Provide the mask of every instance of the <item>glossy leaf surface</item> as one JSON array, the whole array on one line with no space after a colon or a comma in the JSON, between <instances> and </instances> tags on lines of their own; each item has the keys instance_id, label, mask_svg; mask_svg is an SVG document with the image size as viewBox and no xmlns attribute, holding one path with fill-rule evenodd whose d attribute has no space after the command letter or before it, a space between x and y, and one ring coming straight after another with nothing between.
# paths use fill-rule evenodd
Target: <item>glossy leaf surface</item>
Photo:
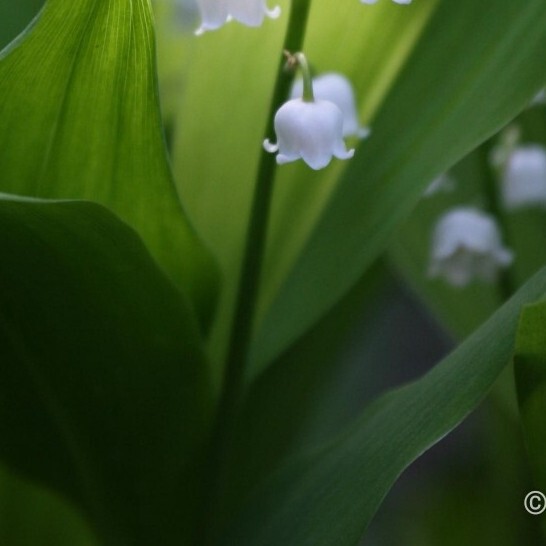
<instances>
[{"instance_id":1,"label":"glossy leaf surface","mask_svg":"<svg viewBox=\"0 0 546 546\"><path fill-rule=\"evenodd\" d=\"M158 268L134 231L98 205L82 202L54 202L0 199L0 437L0 457L13 469L52 488L74 501L90 520L104 544L178 544L189 531L194 497L192 461L206 434L211 402L209 372L203 355L195 319L181 295Z\"/></svg>"},{"instance_id":2,"label":"glossy leaf surface","mask_svg":"<svg viewBox=\"0 0 546 546\"><path fill-rule=\"evenodd\" d=\"M0 54L0 117L2 124L0 135L0 191L22 195L51 198L84 198L99 202L117 213L139 232L155 257L171 277L187 294L195 304L197 311L204 320L213 309L216 287L216 272L210 257L188 224L177 197L164 147L156 87L154 36L150 5L147 0L49 0L33 26Z\"/></svg>"},{"instance_id":3,"label":"glossy leaf surface","mask_svg":"<svg viewBox=\"0 0 546 546\"><path fill-rule=\"evenodd\" d=\"M382 500L402 471L414 460L456 426L483 398L512 355L519 313L522 305L543 297L546 292L546 270L541 270L504 306L455 351L419 380L380 398L367 409L357 422L353 423L332 442L288 463L268 480L249 501L239 520L222 544L237 544L241 546L273 546L279 544L290 546L356 546Z\"/></svg>"}]
</instances>

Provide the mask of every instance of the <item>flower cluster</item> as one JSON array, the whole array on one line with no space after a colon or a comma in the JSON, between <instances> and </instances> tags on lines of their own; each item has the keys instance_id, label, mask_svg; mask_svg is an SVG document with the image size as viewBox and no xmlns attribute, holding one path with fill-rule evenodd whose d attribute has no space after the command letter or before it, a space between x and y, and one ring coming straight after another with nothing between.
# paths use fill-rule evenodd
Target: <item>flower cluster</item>
<instances>
[{"instance_id":1,"label":"flower cluster","mask_svg":"<svg viewBox=\"0 0 546 546\"><path fill-rule=\"evenodd\" d=\"M266 152L277 153L276 160L279 165L302 158L313 170L322 169L330 163L332 157L347 159L354 155L354 149L347 149L342 137L354 136L361 139L369 135L369 129L359 124L353 90L349 81L340 74L330 73L318 77L312 82L304 60L303 80L293 86L291 99L281 106L275 115L274 126L278 142L274 144L267 139L262 143ZM260 26L266 17L277 18L280 14L280 7L269 9L265 0L198 0L202 21L201 26L197 29L196 34L202 34L206 31L216 29L234 19L250 27ZM291 57L300 59L292 65L299 65L304 57L299 53ZM410 4L412 0L393 0L398 4ZM366 4L375 4L377 0L360 0Z\"/></svg>"}]
</instances>

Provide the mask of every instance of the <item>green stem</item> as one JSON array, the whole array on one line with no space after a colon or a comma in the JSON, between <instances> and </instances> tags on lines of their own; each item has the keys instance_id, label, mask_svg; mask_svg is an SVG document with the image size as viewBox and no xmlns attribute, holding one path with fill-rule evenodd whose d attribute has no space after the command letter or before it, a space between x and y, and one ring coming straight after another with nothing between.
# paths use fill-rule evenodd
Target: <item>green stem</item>
<instances>
[{"instance_id":1,"label":"green stem","mask_svg":"<svg viewBox=\"0 0 546 546\"><path fill-rule=\"evenodd\" d=\"M313 91L312 78L310 68L307 60L304 54L299 52L294 55L296 59L302 74L303 84L303 101L308 102L314 102L314 95Z\"/></svg>"},{"instance_id":2,"label":"green stem","mask_svg":"<svg viewBox=\"0 0 546 546\"><path fill-rule=\"evenodd\" d=\"M222 522L226 508L225 504L233 445L233 440L244 391L244 379L246 370L259 289L276 166L275 156L262 149L256 180L239 283L221 392L211 444L206 506L201 531L200 543L208 546L214 544L221 530ZM283 50L298 51L302 49L310 4L310 0L293 0L290 12ZM274 133L274 117L277 110L287 99L293 75L284 71L284 57L280 58L277 76L268 114L265 136L270 139Z\"/></svg>"},{"instance_id":3,"label":"green stem","mask_svg":"<svg viewBox=\"0 0 546 546\"><path fill-rule=\"evenodd\" d=\"M498 186L498 174L491 164L490 158L492 150L494 146L494 137L485 142L480 148L480 159L482 171L482 178L484 182L484 190L486 201L486 207L489 213L494 216L497 221L502 240L506 246L510 246L510 240L509 231L507 226L506 215L500 201ZM510 266L500 271L498 279L498 289L501 301L504 302L510 298L515 292L517 287L514 278L513 266Z\"/></svg>"}]
</instances>

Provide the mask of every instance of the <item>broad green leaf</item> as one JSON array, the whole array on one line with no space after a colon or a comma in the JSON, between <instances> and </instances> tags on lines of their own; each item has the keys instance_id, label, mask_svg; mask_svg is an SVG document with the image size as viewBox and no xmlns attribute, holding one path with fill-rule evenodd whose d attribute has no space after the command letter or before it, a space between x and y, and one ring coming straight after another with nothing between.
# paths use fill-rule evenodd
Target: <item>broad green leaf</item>
<instances>
[{"instance_id":1,"label":"broad green leaf","mask_svg":"<svg viewBox=\"0 0 546 546\"><path fill-rule=\"evenodd\" d=\"M22 195L52 198L83 198L99 202L114 211L137 230L170 277L190 296L201 318L208 316L214 304L216 288L216 271L208 253L197 239L186 219L177 197L164 147L156 86L154 36L149 0L49 0L35 23L0 55L0 117L2 124L0 135L0 191Z\"/></svg>"},{"instance_id":2,"label":"broad green leaf","mask_svg":"<svg viewBox=\"0 0 546 546\"><path fill-rule=\"evenodd\" d=\"M60 492L76 503L93 525L103 544L182 544L191 524L194 470L190 469L206 434L211 402L210 379L193 313L176 288L159 269L135 232L99 205L81 201L59 202L5 198L0 199L0 438L0 458L17 471Z\"/></svg>"},{"instance_id":3,"label":"broad green leaf","mask_svg":"<svg viewBox=\"0 0 546 546\"><path fill-rule=\"evenodd\" d=\"M456 2L440 1L410 56L400 71L373 123L373 135L361 144L333 192L324 210L292 268L263 317L254 347L253 356L258 370L287 347L332 306L354 283L385 247L394 228L409 215L428 183L500 128L524 107L543 82L543 53L546 47L546 4L541 0L531 0L517 4L510 0L463 0Z\"/></svg>"},{"instance_id":4,"label":"broad green leaf","mask_svg":"<svg viewBox=\"0 0 546 546\"><path fill-rule=\"evenodd\" d=\"M260 29L245 28L235 23L196 38L193 60L187 72L187 82L175 130L173 165L180 194L192 223L214 253L222 270L223 283L220 301L211 341L213 360L221 361L225 348L238 275L254 179L259 157L270 96L274 82L274 75L281 52L285 15L282 21L266 21Z\"/></svg>"},{"instance_id":5,"label":"broad green leaf","mask_svg":"<svg viewBox=\"0 0 546 546\"><path fill-rule=\"evenodd\" d=\"M546 467L544 455L546 448L546 430L544 418L546 407L546 300L524 308L519 326L516 346L515 361L515 374L522 425L531 468L533 472L536 488L546 492Z\"/></svg>"},{"instance_id":6,"label":"broad green leaf","mask_svg":"<svg viewBox=\"0 0 546 546\"><path fill-rule=\"evenodd\" d=\"M513 350L520 306L546 295L546 268L532 279L484 325L456 350L422 378L407 386L387 394L371 405L357 421L341 432L336 440L320 448L292 460L259 487L221 544L264 546L356 546L382 500L401 472L415 459L454 428L480 402L510 358Z\"/></svg>"}]
</instances>

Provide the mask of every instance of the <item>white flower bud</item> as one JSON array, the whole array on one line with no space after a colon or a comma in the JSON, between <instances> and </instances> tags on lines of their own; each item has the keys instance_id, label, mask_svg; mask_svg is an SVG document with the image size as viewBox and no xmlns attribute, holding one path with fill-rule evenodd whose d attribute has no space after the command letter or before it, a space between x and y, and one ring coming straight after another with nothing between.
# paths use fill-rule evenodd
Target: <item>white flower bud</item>
<instances>
[{"instance_id":1,"label":"white flower bud","mask_svg":"<svg viewBox=\"0 0 546 546\"><path fill-rule=\"evenodd\" d=\"M330 101L337 105L342 112L343 116L343 137L349 137L354 136L360 138L364 138L368 136L370 132L369 128L360 126L358 119L356 105L353 88L351 83L346 77L341 74L335 73L326 73L312 79L313 89L315 98ZM294 82L291 93L291 98L301 97L303 92L303 80L299 79Z\"/></svg>"},{"instance_id":2,"label":"white flower bud","mask_svg":"<svg viewBox=\"0 0 546 546\"><path fill-rule=\"evenodd\" d=\"M508 157L502 177L502 199L507 210L515 210L520 208L538 206L546 207L546 149L538 145L527 145L516 148Z\"/></svg>"},{"instance_id":3,"label":"white flower bud","mask_svg":"<svg viewBox=\"0 0 546 546\"><path fill-rule=\"evenodd\" d=\"M432 249L429 271L429 277L442 277L449 283L455 286L465 286L475 277L489 282L494 281L500 268L505 268L513 262L513 253L502 245L499 229L493 217L474 209L462 207L451 210L440 218L434 230Z\"/></svg>"},{"instance_id":4,"label":"white flower bud","mask_svg":"<svg viewBox=\"0 0 546 546\"><path fill-rule=\"evenodd\" d=\"M195 33L199 35L209 30L215 30L231 20L235 20L251 27L256 27L261 25L265 17L276 18L280 16L280 7L277 6L271 10L267 8L266 0L198 0L198 3L202 19L202 23Z\"/></svg>"},{"instance_id":5,"label":"white flower bud","mask_svg":"<svg viewBox=\"0 0 546 546\"><path fill-rule=\"evenodd\" d=\"M341 111L334 103L325 100L305 101L301 99L292 99L283 104L276 113L274 121L275 132L278 140L277 144L273 144L267 139L263 142L264 150L273 153L278 152L276 158L277 164L284 164L301 158L313 169L318 170L328 166L333 155L341 160L351 158L354 154L354 149L347 150L343 138L343 115Z\"/></svg>"}]
</instances>

